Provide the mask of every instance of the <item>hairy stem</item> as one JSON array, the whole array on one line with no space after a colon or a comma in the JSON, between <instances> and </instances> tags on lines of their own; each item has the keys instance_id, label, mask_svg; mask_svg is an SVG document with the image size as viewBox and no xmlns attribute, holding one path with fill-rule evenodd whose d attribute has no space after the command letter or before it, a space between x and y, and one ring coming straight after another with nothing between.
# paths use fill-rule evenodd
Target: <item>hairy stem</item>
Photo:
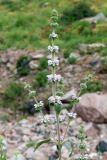
<instances>
[{"instance_id":1,"label":"hairy stem","mask_svg":"<svg viewBox=\"0 0 107 160\"><path fill-rule=\"evenodd\" d=\"M58 150L59 160L63 159L61 157L61 141L60 137L61 139L60 134L60 128L59 119L59 115L56 115L57 123L57 128L58 140Z\"/></svg>"},{"instance_id":2,"label":"hairy stem","mask_svg":"<svg viewBox=\"0 0 107 160\"><path fill-rule=\"evenodd\" d=\"M67 127L64 134L63 140L64 140L67 134L69 128L70 122L70 120L68 120Z\"/></svg>"}]
</instances>

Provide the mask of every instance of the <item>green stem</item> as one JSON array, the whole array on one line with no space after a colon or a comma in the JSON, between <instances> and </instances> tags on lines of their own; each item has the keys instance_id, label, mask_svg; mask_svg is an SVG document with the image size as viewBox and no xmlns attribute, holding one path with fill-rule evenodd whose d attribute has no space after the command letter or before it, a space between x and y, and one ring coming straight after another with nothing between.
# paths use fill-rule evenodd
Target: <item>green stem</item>
<instances>
[{"instance_id":1,"label":"green stem","mask_svg":"<svg viewBox=\"0 0 107 160\"><path fill-rule=\"evenodd\" d=\"M67 127L64 134L63 140L64 140L67 134L70 123L70 120L68 120Z\"/></svg>"},{"instance_id":2,"label":"green stem","mask_svg":"<svg viewBox=\"0 0 107 160\"><path fill-rule=\"evenodd\" d=\"M59 160L61 160L62 159L61 154L61 145L60 132L60 128L59 119L59 115L56 115L57 123L57 128L58 140L58 150Z\"/></svg>"}]
</instances>

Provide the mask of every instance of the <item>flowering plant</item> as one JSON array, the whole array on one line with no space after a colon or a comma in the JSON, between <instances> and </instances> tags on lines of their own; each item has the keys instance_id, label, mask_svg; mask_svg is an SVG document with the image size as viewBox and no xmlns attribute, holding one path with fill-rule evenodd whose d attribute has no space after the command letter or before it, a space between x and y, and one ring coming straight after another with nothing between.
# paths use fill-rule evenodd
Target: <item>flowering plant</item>
<instances>
[{"instance_id":1,"label":"flowering plant","mask_svg":"<svg viewBox=\"0 0 107 160\"><path fill-rule=\"evenodd\" d=\"M34 106L36 110L40 110L43 116L41 120L41 123L44 123L46 126L54 124L56 128L54 135L53 134L51 135L50 133L50 138L44 140L37 143L35 149L36 149L40 146L45 143L51 143L56 145L58 154L58 159L56 160L63 160L62 153L62 148L65 143L66 143L67 139L67 135L70 124L72 120L76 118L76 113L71 112L64 115L62 113L63 108L62 97L64 93L63 92L63 77L59 74L57 74L57 67L58 67L60 62L58 57L59 47L59 46L55 44L56 40L57 38L58 40L58 35L56 32L56 31L58 24L58 14L56 10L54 9L52 12L52 14L50 24L52 28L52 32L49 36L50 41L50 45L48 46L48 50L49 56L48 65L51 69L51 74L47 75L48 82L51 83L52 87L52 94L48 99L49 104L53 109L54 114L52 115L44 115L42 111L44 105L42 101L38 102L35 96L36 92L32 90L30 85L26 84L25 87L28 91L30 96L34 98L36 104ZM73 91L72 94L71 99L71 103L73 106L80 101L80 97L83 92L87 87L87 82L91 79L91 75L89 75L83 82L80 86L80 91L78 95L78 97ZM65 118L67 121L67 125L65 130L64 133L61 134L61 123L65 121ZM80 151L82 150L82 146L84 145L84 149L85 151L84 138L81 136L80 137ZM80 135L82 135L83 135L83 129L82 127L79 131ZM84 155L82 151L82 156L81 155L80 160L84 160L82 159L86 160L86 158L84 159ZM71 155L70 152L66 160L70 160L71 159Z\"/></svg>"}]
</instances>

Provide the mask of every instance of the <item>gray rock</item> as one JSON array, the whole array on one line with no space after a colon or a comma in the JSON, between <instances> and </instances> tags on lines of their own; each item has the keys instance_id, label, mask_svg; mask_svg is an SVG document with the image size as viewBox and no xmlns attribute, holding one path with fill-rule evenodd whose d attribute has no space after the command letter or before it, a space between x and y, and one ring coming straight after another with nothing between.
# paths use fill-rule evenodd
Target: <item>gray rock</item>
<instances>
[{"instance_id":1,"label":"gray rock","mask_svg":"<svg viewBox=\"0 0 107 160\"><path fill-rule=\"evenodd\" d=\"M35 158L36 156L35 160L47 160L47 158L41 151L37 150L35 153Z\"/></svg>"},{"instance_id":2,"label":"gray rock","mask_svg":"<svg viewBox=\"0 0 107 160\"><path fill-rule=\"evenodd\" d=\"M84 95L83 95L80 100L79 104L76 105L74 111L75 109L75 113L76 111L78 115L79 116L84 120L88 122L101 123L107 123L107 94L102 94L92 93L88 93Z\"/></svg>"},{"instance_id":3,"label":"gray rock","mask_svg":"<svg viewBox=\"0 0 107 160\"><path fill-rule=\"evenodd\" d=\"M98 13L95 17L96 22L99 21L104 21L106 17L105 16L103 13Z\"/></svg>"},{"instance_id":4,"label":"gray rock","mask_svg":"<svg viewBox=\"0 0 107 160\"><path fill-rule=\"evenodd\" d=\"M9 62L8 62L6 66L10 71L13 71L15 67L14 66L14 65Z\"/></svg>"},{"instance_id":5,"label":"gray rock","mask_svg":"<svg viewBox=\"0 0 107 160\"><path fill-rule=\"evenodd\" d=\"M16 155L18 154L14 155L12 155L14 156L9 159L11 160L26 160L24 156L21 154Z\"/></svg>"},{"instance_id":6,"label":"gray rock","mask_svg":"<svg viewBox=\"0 0 107 160\"><path fill-rule=\"evenodd\" d=\"M28 148L24 154L27 159L30 159L35 160L35 155L36 157L35 152L33 147L30 148Z\"/></svg>"},{"instance_id":7,"label":"gray rock","mask_svg":"<svg viewBox=\"0 0 107 160\"><path fill-rule=\"evenodd\" d=\"M27 150L27 146L24 142L23 144L20 144L18 148L18 150L22 152L23 153Z\"/></svg>"},{"instance_id":8,"label":"gray rock","mask_svg":"<svg viewBox=\"0 0 107 160\"><path fill-rule=\"evenodd\" d=\"M29 64L29 65L32 70L36 70L34 69L38 68L38 63L37 65L35 61L31 61Z\"/></svg>"}]
</instances>

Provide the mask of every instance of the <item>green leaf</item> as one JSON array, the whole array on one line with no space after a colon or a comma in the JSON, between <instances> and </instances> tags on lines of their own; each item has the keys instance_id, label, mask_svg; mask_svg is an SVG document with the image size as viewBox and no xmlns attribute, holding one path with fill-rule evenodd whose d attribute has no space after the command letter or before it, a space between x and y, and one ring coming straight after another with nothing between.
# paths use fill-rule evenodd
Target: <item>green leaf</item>
<instances>
[{"instance_id":1,"label":"green leaf","mask_svg":"<svg viewBox=\"0 0 107 160\"><path fill-rule=\"evenodd\" d=\"M59 115L61 111L61 105L56 103L54 106L55 108L56 114Z\"/></svg>"},{"instance_id":2,"label":"green leaf","mask_svg":"<svg viewBox=\"0 0 107 160\"><path fill-rule=\"evenodd\" d=\"M52 140L48 139L44 139L46 140L38 141L40 142L36 143L34 148L35 148L36 151L42 144L44 144L48 143Z\"/></svg>"},{"instance_id":3,"label":"green leaf","mask_svg":"<svg viewBox=\"0 0 107 160\"><path fill-rule=\"evenodd\" d=\"M27 145L28 148L33 147L34 147L35 151L36 150L43 144L51 142L51 140L49 139L44 139L46 140L42 140L38 142L37 142L30 140L28 144Z\"/></svg>"}]
</instances>

